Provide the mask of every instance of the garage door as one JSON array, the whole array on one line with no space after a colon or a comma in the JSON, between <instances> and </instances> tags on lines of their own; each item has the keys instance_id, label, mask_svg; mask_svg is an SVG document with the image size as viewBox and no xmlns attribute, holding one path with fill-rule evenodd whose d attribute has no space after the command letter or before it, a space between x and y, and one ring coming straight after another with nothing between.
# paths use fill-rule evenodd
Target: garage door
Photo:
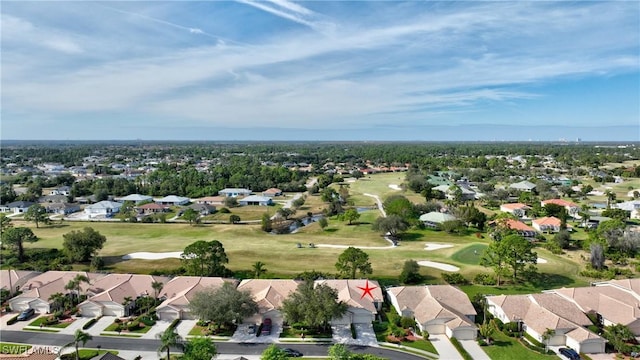
<instances>
[{"instance_id":1,"label":"garage door","mask_svg":"<svg viewBox=\"0 0 640 360\"><path fill-rule=\"evenodd\" d=\"M44 314L49 313L49 305L47 304L37 304L39 305L35 305L34 308L37 313Z\"/></svg>"},{"instance_id":2,"label":"garage door","mask_svg":"<svg viewBox=\"0 0 640 360\"><path fill-rule=\"evenodd\" d=\"M105 306L103 309L103 315L108 316L115 316L120 317L124 316L124 309L119 307L113 307Z\"/></svg>"},{"instance_id":3,"label":"garage door","mask_svg":"<svg viewBox=\"0 0 640 360\"><path fill-rule=\"evenodd\" d=\"M372 319L370 314L368 313L354 313L353 316L353 323L364 324L368 324L372 322Z\"/></svg>"},{"instance_id":4,"label":"garage door","mask_svg":"<svg viewBox=\"0 0 640 360\"><path fill-rule=\"evenodd\" d=\"M102 315L102 311L101 308L94 306L86 306L80 308L80 312L83 317L97 317Z\"/></svg>"},{"instance_id":5,"label":"garage door","mask_svg":"<svg viewBox=\"0 0 640 360\"><path fill-rule=\"evenodd\" d=\"M458 328L453 330L453 337L454 337L459 340L474 340L476 337L476 330L474 329L462 328Z\"/></svg>"},{"instance_id":6,"label":"garage door","mask_svg":"<svg viewBox=\"0 0 640 360\"><path fill-rule=\"evenodd\" d=\"M179 313L176 311L167 311L163 312L158 312L158 316L160 320L167 321L172 321L178 318L179 317Z\"/></svg>"},{"instance_id":7,"label":"garage door","mask_svg":"<svg viewBox=\"0 0 640 360\"><path fill-rule=\"evenodd\" d=\"M445 325L443 324L429 324L431 325L427 325L424 329L425 330L430 334L445 334Z\"/></svg>"},{"instance_id":8,"label":"garage door","mask_svg":"<svg viewBox=\"0 0 640 360\"><path fill-rule=\"evenodd\" d=\"M15 303L10 303L11 309L14 311L20 312L25 310L29 308L29 307L28 303L24 302L13 302Z\"/></svg>"}]
</instances>

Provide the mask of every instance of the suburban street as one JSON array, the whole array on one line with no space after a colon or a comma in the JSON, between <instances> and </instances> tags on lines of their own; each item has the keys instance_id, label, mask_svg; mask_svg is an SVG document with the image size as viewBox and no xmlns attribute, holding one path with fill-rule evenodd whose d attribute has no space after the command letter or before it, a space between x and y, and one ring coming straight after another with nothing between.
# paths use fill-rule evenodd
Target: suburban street
<instances>
[{"instance_id":1,"label":"suburban street","mask_svg":"<svg viewBox=\"0 0 640 360\"><path fill-rule=\"evenodd\" d=\"M83 347L90 348L97 348L119 350L138 351L143 352L156 351L159 346L159 340L143 339L134 339L122 337L112 337L96 336ZM33 331L0 331L0 338L3 342L20 343L34 345L41 345L62 346L72 341L73 336ZM259 355L270 344L237 343L227 342L216 342L219 354L232 354ZM423 357L383 348L358 346L349 346L350 351L361 353L368 353L395 360L408 360L423 359ZM328 347L332 344L291 344L281 345L301 351L306 356L326 356Z\"/></svg>"}]
</instances>

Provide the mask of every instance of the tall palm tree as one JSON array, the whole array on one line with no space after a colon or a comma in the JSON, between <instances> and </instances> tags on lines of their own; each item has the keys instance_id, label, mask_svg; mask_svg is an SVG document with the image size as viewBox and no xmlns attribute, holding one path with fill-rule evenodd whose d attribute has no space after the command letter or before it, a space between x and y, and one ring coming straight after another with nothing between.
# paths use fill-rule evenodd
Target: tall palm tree
<instances>
[{"instance_id":1,"label":"tall palm tree","mask_svg":"<svg viewBox=\"0 0 640 360\"><path fill-rule=\"evenodd\" d=\"M52 307L57 310L61 307L63 310L67 310L69 301L69 298L65 295L59 292L52 294L48 299L53 305Z\"/></svg>"},{"instance_id":2,"label":"tall palm tree","mask_svg":"<svg viewBox=\"0 0 640 360\"><path fill-rule=\"evenodd\" d=\"M266 264L265 264L260 261L258 261L254 263L252 267L254 272L254 278L260 278L263 273L264 275L267 271L267 269L265 267Z\"/></svg>"},{"instance_id":3,"label":"tall palm tree","mask_svg":"<svg viewBox=\"0 0 640 360\"><path fill-rule=\"evenodd\" d=\"M158 339L162 342L158 350L159 354L166 350L167 356L167 360L170 360L170 349L172 346L176 346L181 343L182 338L180 336L175 330L174 328L169 328L162 333L157 335Z\"/></svg>"},{"instance_id":4,"label":"tall palm tree","mask_svg":"<svg viewBox=\"0 0 640 360\"><path fill-rule=\"evenodd\" d=\"M92 336L88 333L84 332L79 329L75 332L73 341L65 345L61 350L66 347L73 345L75 348L76 360L80 360L79 353L79 345L81 342L83 347L86 343L86 342L92 339Z\"/></svg>"},{"instance_id":5,"label":"tall palm tree","mask_svg":"<svg viewBox=\"0 0 640 360\"><path fill-rule=\"evenodd\" d=\"M77 291L76 290L79 285L78 281L77 281L74 279L76 278L72 279L65 285L64 289L67 290L68 290L69 294L71 294L72 301L72 305L75 305L75 301L73 295L73 291ZM78 299L79 298L79 294L77 294Z\"/></svg>"},{"instance_id":6,"label":"tall palm tree","mask_svg":"<svg viewBox=\"0 0 640 360\"><path fill-rule=\"evenodd\" d=\"M607 199L607 209L609 209L611 205L611 202L616 199L616 195L613 191L609 190L605 190L605 195Z\"/></svg>"},{"instance_id":7,"label":"tall palm tree","mask_svg":"<svg viewBox=\"0 0 640 360\"><path fill-rule=\"evenodd\" d=\"M545 347L545 352L549 350L548 349L549 342L556 334L556 333L555 329L546 328L545 332L542 335L542 340L544 341Z\"/></svg>"},{"instance_id":8,"label":"tall palm tree","mask_svg":"<svg viewBox=\"0 0 640 360\"><path fill-rule=\"evenodd\" d=\"M151 285L154 291L154 297L157 301L158 297L159 293L160 293L164 286L164 283L163 283L159 281L155 281L151 283Z\"/></svg>"},{"instance_id":9,"label":"tall palm tree","mask_svg":"<svg viewBox=\"0 0 640 360\"><path fill-rule=\"evenodd\" d=\"M81 294L81 287L82 283L90 284L90 281L88 277L82 274L78 274L74 277L74 281L76 286L75 290L77 291L78 297L79 298Z\"/></svg>"}]
</instances>

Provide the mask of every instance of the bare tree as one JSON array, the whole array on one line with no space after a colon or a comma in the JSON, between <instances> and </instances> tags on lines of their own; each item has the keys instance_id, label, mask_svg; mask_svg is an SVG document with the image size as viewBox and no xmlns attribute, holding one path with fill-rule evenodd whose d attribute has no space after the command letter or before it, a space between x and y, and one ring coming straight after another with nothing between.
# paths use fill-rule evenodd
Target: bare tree
<instances>
[{"instance_id":1,"label":"bare tree","mask_svg":"<svg viewBox=\"0 0 640 360\"><path fill-rule=\"evenodd\" d=\"M591 259L590 257L591 264L594 269L600 270L603 268L605 260L603 245L595 243L591 244L590 248L591 252Z\"/></svg>"}]
</instances>

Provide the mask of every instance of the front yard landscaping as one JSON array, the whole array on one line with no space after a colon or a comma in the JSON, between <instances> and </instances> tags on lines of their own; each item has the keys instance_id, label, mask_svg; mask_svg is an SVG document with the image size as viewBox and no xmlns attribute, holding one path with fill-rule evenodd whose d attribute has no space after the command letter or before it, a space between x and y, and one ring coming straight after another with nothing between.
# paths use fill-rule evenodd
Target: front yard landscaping
<instances>
[{"instance_id":1,"label":"front yard landscaping","mask_svg":"<svg viewBox=\"0 0 640 360\"><path fill-rule=\"evenodd\" d=\"M198 321L188 334L191 336L232 336L236 329L236 327L226 326L223 325L219 327L212 323L207 322L203 321Z\"/></svg>"},{"instance_id":2,"label":"front yard landscaping","mask_svg":"<svg viewBox=\"0 0 640 360\"><path fill-rule=\"evenodd\" d=\"M438 354L438 352L430 341L421 337L414 336L411 331L411 328L415 328L415 323L412 319L400 317L393 308L387 308L382 313L382 321L377 321L373 323L374 330L376 334L376 337L379 342L386 342L403 345L404 346L429 352L434 354Z\"/></svg>"},{"instance_id":3,"label":"front yard landscaping","mask_svg":"<svg viewBox=\"0 0 640 360\"><path fill-rule=\"evenodd\" d=\"M123 319L118 318L110 325L103 330L106 332L112 332L125 333L143 334L148 332L156 322L152 316L144 315L133 319L129 318L123 320Z\"/></svg>"},{"instance_id":4,"label":"front yard landscaping","mask_svg":"<svg viewBox=\"0 0 640 360\"><path fill-rule=\"evenodd\" d=\"M280 336L282 338L302 338L303 333L305 338L332 338L332 333L330 327L327 331L327 329L311 327L311 328L302 324L293 324L284 326L282 332Z\"/></svg>"},{"instance_id":5,"label":"front yard landscaping","mask_svg":"<svg viewBox=\"0 0 640 360\"><path fill-rule=\"evenodd\" d=\"M31 322L28 326L38 327L59 328L65 328L75 321L75 319L69 315L56 312L55 314L42 316L38 318Z\"/></svg>"}]
</instances>

